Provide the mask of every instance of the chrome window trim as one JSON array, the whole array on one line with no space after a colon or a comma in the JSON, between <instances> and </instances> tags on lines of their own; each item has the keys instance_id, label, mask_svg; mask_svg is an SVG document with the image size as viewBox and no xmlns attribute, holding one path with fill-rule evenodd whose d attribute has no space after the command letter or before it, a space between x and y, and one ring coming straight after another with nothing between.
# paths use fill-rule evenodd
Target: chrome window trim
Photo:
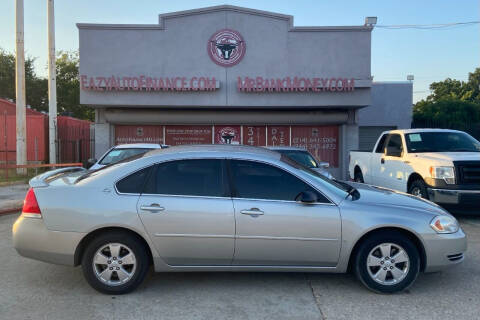
<instances>
[{"instance_id":1,"label":"chrome window trim","mask_svg":"<svg viewBox=\"0 0 480 320\"><path fill-rule=\"evenodd\" d=\"M255 198L222 197L214 196L181 195L165 194L134 193L123 193L118 191L117 187L117 183L128 176L146 168L152 166L174 161L189 160L208 160L212 159L221 160L233 160L248 161L260 163L273 166L292 175L318 192L326 198L330 203L326 203L318 202L304 205L322 205L339 206L330 198L317 188L294 173L279 166L273 163L255 159L236 157L229 157L225 156L221 157L214 157L184 158L169 159L148 164L134 171L124 175L118 179L114 181L114 190L118 195L141 196L145 195L148 196L165 196L182 197L195 198L218 199L247 200L270 201L293 203L302 203L292 200L265 199Z\"/></svg>"},{"instance_id":2,"label":"chrome window trim","mask_svg":"<svg viewBox=\"0 0 480 320\"><path fill-rule=\"evenodd\" d=\"M259 160L240 158L227 158L227 160L234 160L247 161L260 163L273 166L288 173L292 175L318 192L326 198L331 203L327 203L317 202L313 204L327 204L337 206L337 204L331 199L316 187L311 184L300 177L296 174L279 166L276 164ZM275 201L301 203L296 201L290 200L280 200L272 199L242 198L234 197L231 199L242 199L268 201Z\"/></svg>"},{"instance_id":3,"label":"chrome window trim","mask_svg":"<svg viewBox=\"0 0 480 320\"><path fill-rule=\"evenodd\" d=\"M207 196L189 195L182 195L164 194L157 194L143 193L138 195L145 196L150 196L169 197L175 197L192 198L196 198L215 199L232 199L231 197L227 197L211 196Z\"/></svg>"},{"instance_id":4,"label":"chrome window trim","mask_svg":"<svg viewBox=\"0 0 480 320\"><path fill-rule=\"evenodd\" d=\"M336 204L332 203L324 203L320 202L310 203L303 203L299 201L289 200L283 200L267 199L247 198L232 197L231 199L234 200L240 200L255 201L272 202L289 203L293 203L305 205L307 206L312 205L320 205L333 206L337 206Z\"/></svg>"}]
</instances>

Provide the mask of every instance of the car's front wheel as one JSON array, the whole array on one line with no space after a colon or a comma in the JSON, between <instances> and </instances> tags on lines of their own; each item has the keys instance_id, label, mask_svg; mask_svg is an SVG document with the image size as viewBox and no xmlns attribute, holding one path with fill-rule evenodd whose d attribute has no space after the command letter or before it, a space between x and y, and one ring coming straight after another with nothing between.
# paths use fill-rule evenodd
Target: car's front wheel
<instances>
[{"instance_id":1,"label":"car's front wheel","mask_svg":"<svg viewBox=\"0 0 480 320\"><path fill-rule=\"evenodd\" d=\"M82 259L82 267L84 275L86 279L92 287L101 292L109 294L122 294L127 293L133 290L141 284L145 277L149 267L149 259L147 253L147 249L138 238L129 234L121 232L109 232L93 239L87 246Z\"/></svg>"},{"instance_id":2,"label":"car's front wheel","mask_svg":"<svg viewBox=\"0 0 480 320\"><path fill-rule=\"evenodd\" d=\"M409 191L409 193L413 195L421 198L428 199L427 189L425 184L423 180L419 179L417 179L411 183L411 185L408 191Z\"/></svg>"},{"instance_id":3,"label":"car's front wheel","mask_svg":"<svg viewBox=\"0 0 480 320\"><path fill-rule=\"evenodd\" d=\"M420 266L420 259L418 251L415 245L407 237L400 233L393 232L387 233L379 233L369 237L363 241L357 251L355 258L355 272L360 281L368 288L376 292L385 293L393 293L401 291L411 286L419 274Z\"/></svg>"}]
</instances>

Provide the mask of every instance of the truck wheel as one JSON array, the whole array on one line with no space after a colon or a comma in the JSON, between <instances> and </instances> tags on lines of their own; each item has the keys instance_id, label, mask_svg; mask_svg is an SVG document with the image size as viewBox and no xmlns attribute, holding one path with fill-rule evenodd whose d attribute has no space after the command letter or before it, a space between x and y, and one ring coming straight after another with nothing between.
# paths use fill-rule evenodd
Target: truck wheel
<instances>
[{"instance_id":1,"label":"truck wheel","mask_svg":"<svg viewBox=\"0 0 480 320\"><path fill-rule=\"evenodd\" d=\"M93 239L86 248L82 261L82 267L85 278L93 288L103 293L110 294L124 294L133 290L141 284L147 273L149 266L149 260L146 249L142 243L136 237L120 232L108 232Z\"/></svg>"},{"instance_id":2,"label":"truck wheel","mask_svg":"<svg viewBox=\"0 0 480 320\"><path fill-rule=\"evenodd\" d=\"M409 192L411 194L415 196L420 197L426 199L428 199L428 196L426 186L423 180L418 179L414 181L413 181L410 187Z\"/></svg>"},{"instance_id":3,"label":"truck wheel","mask_svg":"<svg viewBox=\"0 0 480 320\"><path fill-rule=\"evenodd\" d=\"M360 170L356 170L354 174L354 181L360 183L364 183L363 175L361 171Z\"/></svg>"},{"instance_id":4,"label":"truck wheel","mask_svg":"<svg viewBox=\"0 0 480 320\"><path fill-rule=\"evenodd\" d=\"M420 268L420 259L418 251L416 247L408 238L401 234L396 232L374 234L362 242L355 257L355 272L358 278L366 287L375 292L382 293L395 293L406 289L412 285L418 276Z\"/></svg>"}]
</instances>

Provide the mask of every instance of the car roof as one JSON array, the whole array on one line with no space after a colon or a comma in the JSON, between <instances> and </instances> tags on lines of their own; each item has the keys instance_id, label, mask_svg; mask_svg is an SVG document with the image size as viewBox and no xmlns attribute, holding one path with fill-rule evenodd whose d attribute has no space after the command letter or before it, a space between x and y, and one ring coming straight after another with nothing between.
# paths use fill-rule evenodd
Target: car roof
<instances>
[{"instance_id":1,"label":"car roof","mask_svg":"<svg viewBox=\"0 0 480 320\"><path fill-rule=\"evenodd\" d=\"M117 145L113 148L118 149L137 148L143 148L154 149L161 148L161 145L159 144L141 143L136 143L132 144L125 144Z\"/></svg>"},{"instance_id":2,"label":"car roof","mask_svg":"<svg viewBox=\"0 0 480 320\"><path fill-rule=\"evenodd\" d=\"M463 131L449 129L433 128L415 128L413 129L401 129L386 131L386 133L402 133L407 134L412 133L431 132L454 132L463 133Z\"/></svg>"},{"instance_id":3,"label":"car roof","mask_svg":"<svg viewBox=\"0 0 480 320\"><path fill-rule=\"evenodd\" d=\"M276 151L280 150L293 151L304 151L302 152L308 151L304 148L299 147L283 146L269 146L271 147L266 147L267 149Z\"/></svg>"},{"instance_id":4,"label":"car roof","mask_svg":"<svg viewBox=\"0 0 480 320\"><path fill-rule=\"evenodd\" d=\"M208 145L186 145L172 146L168 148L162 149L158 149L147 152L143 157L148 157L153 156L174 154L183 153L194 153L217 154L231 155L233 153L245 155L258 156L269 158L276 160L280 159L281 155L277 152L266 149L266 148L242 145L218 144L210 144Z\"/></svg>"}]
</instances>

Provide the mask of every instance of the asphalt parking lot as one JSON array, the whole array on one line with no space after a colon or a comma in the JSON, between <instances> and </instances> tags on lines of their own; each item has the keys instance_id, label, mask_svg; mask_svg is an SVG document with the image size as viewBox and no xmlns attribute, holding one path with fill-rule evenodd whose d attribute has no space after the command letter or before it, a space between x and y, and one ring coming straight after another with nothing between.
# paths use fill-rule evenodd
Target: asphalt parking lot
<instances>
[{"instance_id":1,"label":"asphalt parking lot","mask_svg":"<svg viewBox=\"0 0 480 320\"><path fill-rule=\"evenodd\" d=\"M380 295L369 292L351 275L337 275L294 273L179 273L155 274L151 272L142 286L135 292L122 296L103 295L95 291L84 281L81 269L48 264L20 257L12 247L11 238L11 227L17 214L0 216L0 319L441 319L478 319L480 312L479 296L480 292L480 217L460 217L460 222L468 237L468 250L465 262L459 266L441 273L421 274L412 288L400 294L390 295Z\"/></svg>"}]
</instances>

